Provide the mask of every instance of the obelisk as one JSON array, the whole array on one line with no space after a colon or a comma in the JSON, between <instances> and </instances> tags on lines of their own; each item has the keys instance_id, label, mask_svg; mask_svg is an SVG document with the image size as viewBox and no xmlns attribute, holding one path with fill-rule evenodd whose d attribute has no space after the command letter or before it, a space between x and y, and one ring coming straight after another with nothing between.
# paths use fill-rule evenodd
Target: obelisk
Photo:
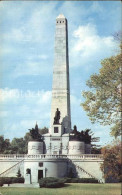
<instances>
[{"instance_id":1,"label":"obelisk","mask_svg":"<svg viewBox=\"0 0 122 195\"><path fill-rule=\"evenodd\" d=\"M56 22L55 41L55 49L54 58L53 77L52 93L51 112L51 121L50 134L53 130L51 129L54 123L54 119L57 107L61 114L59 123L62 125L63 129L63 133L69 133L71 130L71 123L70 104L70 94L69 75L69 65L68 46L68 25L67 20L62 13L56 18Z\"/></svg>"}]
</instances>

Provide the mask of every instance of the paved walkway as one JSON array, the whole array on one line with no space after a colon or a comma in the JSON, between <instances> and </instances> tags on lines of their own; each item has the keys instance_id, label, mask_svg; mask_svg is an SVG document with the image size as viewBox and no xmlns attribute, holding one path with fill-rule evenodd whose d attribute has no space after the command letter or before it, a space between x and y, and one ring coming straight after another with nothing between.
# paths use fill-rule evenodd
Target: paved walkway
<instances>
[{"instance_id":1,"label":"paved walkway","mask_svg":"<svg viewBox=\"0 0 122 195\"><path fill-rule=\"evenodd\" d=\"M20 187L25 188L23 187L28 188L39 188L39 184L37 183L33 184L35 183L31 184L27 184L17 183L12 183L14 184L11 184L7 185L9 184L4 184L3 187Z\"/></svg>"}]
</instances>

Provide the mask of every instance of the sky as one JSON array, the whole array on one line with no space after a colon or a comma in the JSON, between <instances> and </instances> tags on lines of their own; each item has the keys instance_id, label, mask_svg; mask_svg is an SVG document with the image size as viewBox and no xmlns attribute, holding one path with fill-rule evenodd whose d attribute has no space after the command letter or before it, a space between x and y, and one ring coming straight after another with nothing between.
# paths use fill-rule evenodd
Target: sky
<instances>
[{"instance_id":1,"label":"sky","mask_svg":"<svg viewBox=\"0 0 122 195\"><path fill-rule=\"evenodd\" d=\"M0 4L0 135L4 135L5 138L13 139L15 137L22 137L28 132L28 129L34 127L36 122L38 123L40 129L45 126L49 128L50 124L51 100L52 80L53 74L54 52L55 26L57 16L62 13L68 19L69 56L70 82L71 112L72 128L75 124L79 131L90 128L96 137L100 137L100 141L99 144L104 145L109 143L113 139L110 135L110 126L103 126L97 123L92 124L87 115L87 114L80 105L84 100L82 96L82 91L87 90L86 82L93 73L98 73L101 66L101 60L103 59L117 54L117 44L113 36L117 32L121 29L120 23L121 19L121 5L120 1L2 1Z\"/></svg>"}]
</instances>

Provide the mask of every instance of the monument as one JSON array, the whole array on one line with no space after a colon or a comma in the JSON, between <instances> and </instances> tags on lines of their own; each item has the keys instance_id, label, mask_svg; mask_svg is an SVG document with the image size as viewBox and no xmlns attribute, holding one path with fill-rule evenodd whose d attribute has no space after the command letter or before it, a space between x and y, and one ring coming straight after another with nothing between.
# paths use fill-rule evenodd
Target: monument
<instances>
[{"instance_id":1,"label":"monument","mask_svg":"<svg viewBox=\"0 0 122 195\"><path fill-rule=\"evenodd\" d=\"M52 97L51 110L51 116L49 133L39 136L38 125L36 124L35 128L30 129L30 132L33 139L32 141L28 142L28 154L24 155L16 154L1 154L0 157L1 168L0 172L0 176L15 176L18 168L22 171L21 172L25 179L25 184L37 184L39 179L45 177L68 177L70 169L75 177L86 178L93 178L98 179L99 182L104 182L103 175L100 167L103 162L102 156L97 154L91 154L91 147L90 138L87 131L85 135L83 132L78 136L76 125L72 131L71 124L70 101L69 69L68 44L68 24L67 20L61 13L56 19L55 44L54 62L53 73Z\"/></svg>"},{"instance_id":2,"label":"monument","mask_svg":"<svg viewBox=\"0 0 122 195\"><path fill-rule=\"evenodd\" d=\"M53 121L56 109L58 108L60 111L61 115L60 122L62 124L63 132L64 130L66 134L67 133L71 132L71 125L70 106L70 96L69 77L69 65L68 46L68 24L67 19L63 16L65 15L60 14L56 19L56 23L55 40L55 51L54 58L53 77L52 97L51 112L51 121L50 134L53 130Z\"/></svg>"}]
</instances>

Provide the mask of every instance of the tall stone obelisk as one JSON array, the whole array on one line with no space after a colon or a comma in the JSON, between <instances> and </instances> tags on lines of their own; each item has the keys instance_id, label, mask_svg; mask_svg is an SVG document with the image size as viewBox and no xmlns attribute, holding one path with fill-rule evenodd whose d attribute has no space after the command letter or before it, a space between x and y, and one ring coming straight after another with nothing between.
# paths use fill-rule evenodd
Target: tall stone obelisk
<instances>
[{"instance_id":1,"label":"tall stone obelisk","mask_svg":"<svg viewBox=\"0 0 122 195\"><path fill-rule=\"evenodd\" d=\"M54 58L53 77L52 95L51 114L51 125L50 132L51 134L53 130L51 130L52 127L54 123L54 119L56 111L57 107L58 108L61 114L59 123L62 125L63 129L63 133L69 133L71 130L71 123L70 104L70 95L69 76L69 65L68 46L68 26L67 19L63 16L65 15L60 14L56 19L56 23L55 42L55 51Z\"/></svg>"}]
</instances>

